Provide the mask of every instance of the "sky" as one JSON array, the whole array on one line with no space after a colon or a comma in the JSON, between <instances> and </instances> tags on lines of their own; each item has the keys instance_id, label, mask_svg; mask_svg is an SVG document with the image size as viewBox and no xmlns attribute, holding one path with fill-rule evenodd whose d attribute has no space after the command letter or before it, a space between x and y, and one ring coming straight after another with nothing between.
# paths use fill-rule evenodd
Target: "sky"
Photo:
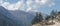
<instances>
[{"instance_id":1,"label":"sky","mask_svg":"<svg viewBox=\"0 0 60 26\"><path fill-rule=\"evenodd\" d=\"M0 0L0 6L2 6L9 10L21 10L27 12L31 12L29 11L34 12L41 12L49 15L52 10L55 10L60 11L60 0Z\"/></svg>"}]
</instances>

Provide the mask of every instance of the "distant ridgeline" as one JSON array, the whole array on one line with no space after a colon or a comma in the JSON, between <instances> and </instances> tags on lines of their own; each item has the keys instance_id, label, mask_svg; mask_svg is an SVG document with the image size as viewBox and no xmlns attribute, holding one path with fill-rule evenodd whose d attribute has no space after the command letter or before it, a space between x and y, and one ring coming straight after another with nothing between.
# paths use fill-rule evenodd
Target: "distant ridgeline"
<instances>
[{"instance_id":1,"label":"distant ridgeline","mask_svg":"<svg viewBox=\"0 0 60 26\"><path fill-rule=\"evenodd\" d=\"M14 11L6 10L4 7L0 6L0 26L31 26L31 21L34 17L35 16L31 14L23 11L17 10Z\"/></svg>"},{"instance_id":2,"label":"distant ridgeline","mask_svg":"<svg viewBox=\"0 0 60 26\"><path fill-rule=\"evenodd\" d=\"M5 7L0 6L0 26L21 26L22 22L20 19L18 22L18 18L12 15L9 11L4 8Z\"/></svg>"}]
</instances>

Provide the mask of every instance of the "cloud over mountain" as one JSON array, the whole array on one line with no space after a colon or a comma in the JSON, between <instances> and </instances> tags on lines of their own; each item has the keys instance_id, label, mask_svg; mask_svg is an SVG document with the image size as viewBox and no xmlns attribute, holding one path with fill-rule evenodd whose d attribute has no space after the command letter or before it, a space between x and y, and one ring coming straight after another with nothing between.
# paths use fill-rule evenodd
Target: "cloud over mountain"
<instances>
[{"instance_id":1,"label":"cloud over mountain","mask_svg":"<svg viewBox=\"0 0 60 26\"><path fill-rule=\"evenodd\" d=\"M6 2L3 0L1 0L0 3L0 5L5 7L6 9L11 10L22 10L28 12L28 11L32 11L36 12L39 11L40 7L49 6L49 7L53 7L55 5L54 0L25 0L27 1L23 0L19 0L18 2L14 3Z\"/></svg>"}]
</instances>

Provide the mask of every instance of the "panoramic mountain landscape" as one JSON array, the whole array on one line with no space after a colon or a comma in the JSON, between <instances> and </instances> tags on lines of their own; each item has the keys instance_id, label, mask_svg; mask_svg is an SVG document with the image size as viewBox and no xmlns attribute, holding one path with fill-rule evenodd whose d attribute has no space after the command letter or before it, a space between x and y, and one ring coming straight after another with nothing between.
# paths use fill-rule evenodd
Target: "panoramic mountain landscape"
<instances>
[{"instance_id":1,"label":"panoramic mountain landscape","mask_svg":"<svg viewBox=\"0 0 60 26\"><path fill-rule=\"evenodd\" d=\"M60 23L58 23L56 21L58 21L59 22L59 15L58 14L60 14L60 12L57 13L57 11L52 10L51 15L48 16L48 15L40 12L38 13L38 12L25 12L25 11L21 11L21 10L14 10L15 11L7 10L4 7L0 6L0 26L32 26L32 24L33 24L33 26L38 26L39 25L39 26L56 26L56 25L59 25ZM54 25L47 25L52 23L49 23L50 20L53 20L54 23ZM48 23L44 22L47 21ZM40 18L37 18L37 17L40 17ZM53 17L53 19L51 17ZM41 23L43 21L43 23ZM54 17L56 17L54 18ZM44 19L42 20L42 19ZM39 20L41 20L39 21ZM44 20L46 20L44 21ZM45 23L43 24L43 23ZM40 15L40 16L39 15ZM57 16L58 16L58 17ZM37 20L38 19L38 20ZM35 20L35 21L34 20ZM33 22L33 23L32 23ZM34 22L35 22L35 23ZM34 23L34 24L33 24ZM53 24L53 23L52 24Z\"/></svg>"},{"instance_id":2,"label":"panoramic mountain landscape","mask_svg":"<svg viewBox=\"0 0 60 26\"><path fill-rule=\"evenodd\" d=\"M60 2L59 4L60 0L0 0L0 26L60 26L59 23L60 25Z\"/></svg>"}]
</instances>

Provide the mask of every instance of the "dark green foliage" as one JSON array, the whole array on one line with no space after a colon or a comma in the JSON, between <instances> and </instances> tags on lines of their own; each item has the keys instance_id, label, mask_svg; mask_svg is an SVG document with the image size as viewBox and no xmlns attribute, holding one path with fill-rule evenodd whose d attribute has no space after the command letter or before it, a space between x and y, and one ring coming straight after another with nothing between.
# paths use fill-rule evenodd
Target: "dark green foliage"
<instances>
[{"instance_id":1,"label":"dark green foliage","mask_svg":"<svg viewBox=\"0 0 60 26\"><path fill-rule=\"evenodd\" d=\"M55 19L57 15L57 9L56 11L52 10L50 16L53 18L51 19Z\"/></svg>"},{"instance_id":2,"label":"dark green foliage","mask_svg":"<svg viewBox=\"0 0 60 26\"><path fill-rule=\"evenodd\" d=\"M50 16L46 16L45 20L49 20L51 17Z\"/></svg>"},{"instance_id":3,"label":"dark green foliage","mask_svg":"<svg viewBox=\"0 0 60 26\"><path fill-rule=\"evenodd\" d=\"M34 19L32 20L32 24L38 23L42 21L43 19L43 17L41 13L38 14L37 12L36 15Z\"/></svg>"}]
</instances>

